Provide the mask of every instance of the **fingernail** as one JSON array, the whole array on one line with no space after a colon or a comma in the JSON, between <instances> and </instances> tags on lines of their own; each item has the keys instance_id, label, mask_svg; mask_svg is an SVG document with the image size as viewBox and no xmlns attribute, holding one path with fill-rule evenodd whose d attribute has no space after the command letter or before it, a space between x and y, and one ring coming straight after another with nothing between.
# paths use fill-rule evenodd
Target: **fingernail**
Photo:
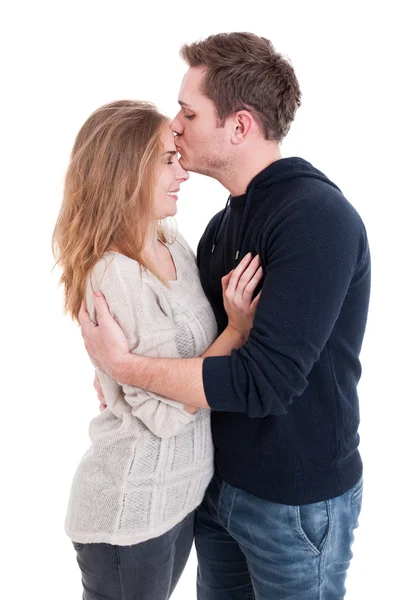
<instances>
[{"instance_id":1,"label":"fingernail","mask_svg":"<svg viewBox=\"0 0 398 600\"><path fill-rule=\"evenodd\" d=\"M95 289L94 294L95 296L100 297L101 297L101 292L96 290Z\"/></svg>"}]
</instances>

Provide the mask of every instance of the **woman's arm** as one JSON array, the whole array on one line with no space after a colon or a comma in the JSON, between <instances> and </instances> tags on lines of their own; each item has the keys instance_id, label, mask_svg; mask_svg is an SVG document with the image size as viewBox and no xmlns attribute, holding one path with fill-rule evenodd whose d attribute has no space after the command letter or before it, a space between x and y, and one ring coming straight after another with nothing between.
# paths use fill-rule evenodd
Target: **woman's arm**
<instances>
[{"instance_id":1,"label":"woman's arm","mask_svg":"<svg viewBox=\"0 0 398 600\"><path fill-rule=\"evenodd\" d=\"M252 301L252 295L262 277L263 273L260 264L260 260L258 256L251 260L251 255L249 254L239 263L238 267L222 278L222 282L224 306L229 318L228 324L226 328L215 341L200 357L203 358L210 356L220 356L231 355L232 349L237 349L245 343L249 335L260 294ZM191 406L184 405L184 409L191 414L195 414L199 408Z\"/></svg>"},{"instance_id":2,"label":"woman's arm","mask_svg":"<svg viewBox=\"0 0 398 600\"><path fill-rule=\"evenodd\" d=\"M204 358L210 356L220 356L231 355L232 349L237 349L246 342L253 322L254 315L259 299L259 295L253 300L253 294L263 275L259 256L253 258L249 252L240 262L234 270L222 278L222 283L224 306L228 316L228 325L212 344L200 357ZM188 251L196 262L195 256L190 246L179 231L177 241Z\"/></svg>"},{"instance_id":3,"label":"woman's arm","mask_svg":"<svg viewBox=\"0 0 398 600\"><path fill-rule=\"evenodd\" d=\"M219 356L230 355L233 349L237 349L245 343L247 336L241 332L234 329L228 325L226 328L214 342L201 356L203 358L210 356Z\"/></svg>"},{"instance_id":4,"label":"woman's arm","mask_svg":"<svg viewBox=\"0 0 398 600\"><path fill-rule=\"evenodd\" d=\"M245 343L249 335L260 294L253 300L252 296L263 275L259 255L252 259L250 253L244 257L236 268L228 274L222 278L222 283L224 307L228 316L228 324L226 328L209 348L200 356L203 358L210 356L220 356L231 355L232 349L237 349Z\"/></svg>"}]
</instances>

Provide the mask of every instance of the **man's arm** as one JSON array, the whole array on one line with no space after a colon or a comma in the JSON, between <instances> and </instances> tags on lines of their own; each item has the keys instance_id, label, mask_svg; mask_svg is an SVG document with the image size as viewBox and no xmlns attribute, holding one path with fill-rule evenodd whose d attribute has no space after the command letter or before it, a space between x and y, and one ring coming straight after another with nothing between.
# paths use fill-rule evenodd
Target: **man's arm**
<instances>
[{"instance_id":1,"label":"man's arm","mask_svg":"<svg viewBox=\"0 0 398 600\"><path fill-rule=\"evenodd\" d=\"M187 412L196 412L187 406L209 408L204 392L202 381L202 366L204 357L230 355L232 350L240 347L247 340L260 297L259 293L253 300L253 294L263 276L259 256L252 260L249 253L240 263L238 267L222 278L224 304L229 318L229 323L225 330L205 352L200 358L184 359L167 359L146 357L141 355L131 355L123 332L117 323L112 319L104 296L98 291L94 292L95 311L97 316L98 325L93 324L83 304L79 316L86 348L93 361L114 379L125 385L132 385L175 400L184 404Z\"/></svg>"},{"instance_id":2,"label":"man's arm","mask_svg":"<svg viewBox=\"0 0 398 600\"><path fill-rule=\"evenodd\" d=\"M118 381L139 387L161 395L166 395L176 401L198 408L209 408L204 391L202 375L203 358L181 359L172 359L152 358L128 354L116 365Z\"/></svg>"},{"instance_id":3,"label":"man's arm","mask_svg":"<svg viewBox=\"0 0 398 600\"><path fill-rule=\"evenodd\" d=\"M138 387L173 399L184 404L199 408L210 408L206 400L203 386L202 375L203 361L205 357L214 356L230 355L233 348L237 348L245 342L246 336L228 326L201 358L183 359L172 359L154 358L130 354L117 325L110 315L104 296L95 291L95 304L98 322L101 330L93 324L83 308L80 314L80 321L86 337L86 347L93 360L101 365L101 368L120 383Z\"/></svg>"},{"instance_id":4,"label":"man's arm","mask_svg":"<svg viewBox=\"0 0 398 600\"><path fill-rule=\"evenodd\" d=\"M242 412L252 418L286 414L288 405L302 395L308 384L308 376L324 349L340 316L344 301L349 297L352 285L364 286L364 303L366 303L366 288L369 277L369 255L365 229L357 213L343 197L336 194L297 203L280 215L279 222L274 224L272 238L264 237L262 253L267 260L266 271L261 297L251 332L246 343L228 357L205 358L203 365L203 384L207 401L213 411ZM361 318L367 318L360 305ZM349 322L346 327L353 327Z\"/></svg>"}]
</instances>

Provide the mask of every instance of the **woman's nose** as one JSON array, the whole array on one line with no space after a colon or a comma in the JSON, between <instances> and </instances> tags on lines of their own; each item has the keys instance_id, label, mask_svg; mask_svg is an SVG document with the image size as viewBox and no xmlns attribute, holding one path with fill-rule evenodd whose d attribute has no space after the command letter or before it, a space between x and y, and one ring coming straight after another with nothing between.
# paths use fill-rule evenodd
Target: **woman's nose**
<instances>
[{"instance_id":1,"label":"woman's nose","mask_svg":"<svg viewBox=\"0 0 398 600\"><path fill-rule=\"evenodd\" d=\"M176 176L176 178L180 181L186 181L188 180L190 176L188 172L179 165L179 170Z\"/></svg>"}]
</instances>

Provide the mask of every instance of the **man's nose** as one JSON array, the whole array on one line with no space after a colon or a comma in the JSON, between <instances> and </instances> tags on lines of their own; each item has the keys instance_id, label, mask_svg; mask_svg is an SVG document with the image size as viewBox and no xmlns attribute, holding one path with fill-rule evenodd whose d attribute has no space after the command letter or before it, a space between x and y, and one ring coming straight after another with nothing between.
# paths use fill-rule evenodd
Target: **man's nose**
<instances>
[{"instance_id":1,"label":"man's nose","mask_svg":"<svg viewBox=\"0 0 398 600\"><path fill-rule=\"evenodd\" d=\"M183 131L183 129L182 125L179 120L177 116L172 120L172 121L170 124L170 128L173 132L174 133L179 136L182 135Z\"/></svg>"}]
</instances>

